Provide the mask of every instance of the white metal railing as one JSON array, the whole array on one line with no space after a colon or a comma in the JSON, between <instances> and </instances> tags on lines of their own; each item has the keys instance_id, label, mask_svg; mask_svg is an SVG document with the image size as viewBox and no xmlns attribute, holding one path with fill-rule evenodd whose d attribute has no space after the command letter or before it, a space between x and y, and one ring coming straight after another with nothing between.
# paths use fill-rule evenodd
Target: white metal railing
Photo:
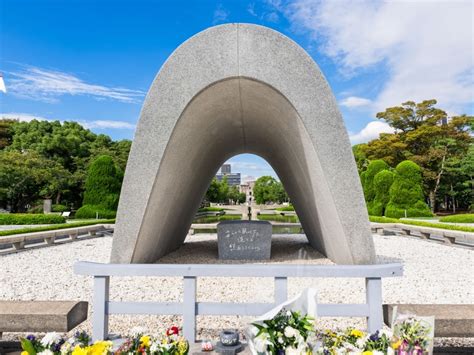
<instances>
[{"instance_id":1,"label":"white metal railing","mask_svg":"<svg viewBox=\"0 0 474 355\"><path fill-rule=\"evenodd\" d=\"M374 332L383 326L381 277L403 276L402 264L350 265L330 265L230 264L106 264L87 262L77 262L74 266L74 273L82 275L94 276L93 313L93 340L99 340L108 338L108 314L128 314L183 315L183 335L191 342L195 342L197 315L261 315L287 299L287 277L330 278L366 278L366 304L318 304L318 317L366 317L369 331ZM198 302L196 295L196 277L273 277L275 282L274 303L228 303ZM109 285L111 276L154 276L183 277L184 293L183 302L117 302L109 300Z\"/></svg>"}]
</instances>

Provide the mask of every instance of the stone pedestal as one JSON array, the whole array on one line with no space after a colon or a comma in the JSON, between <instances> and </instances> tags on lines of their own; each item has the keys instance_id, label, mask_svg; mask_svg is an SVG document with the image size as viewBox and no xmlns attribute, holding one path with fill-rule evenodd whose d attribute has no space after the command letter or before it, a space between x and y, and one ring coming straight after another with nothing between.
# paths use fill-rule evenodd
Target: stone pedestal
<instances>
[{"instance_id":1,"label":"stone pedestal","mask_svg":"<svg viewBox=\"0 0 474 355\"><path fill-rule=\"evenodd\" d=\"M46 215L46 213L51 213L52 211L52 200L50 199L44 199L43 202L43 211Z\"/></svg>"},{"instance_id":2,"label":"stone pedestal","mask_svg":"<svg viewBox=\"0 0 474 355\"><path fill-rule=\"evenodd\" d=\"M224 221L217 224L218 244L218 249L219 259L230 260L266 260L271 258L271 245L272 227L271 223L264 221Z\"/></svg>"}]
</instances>

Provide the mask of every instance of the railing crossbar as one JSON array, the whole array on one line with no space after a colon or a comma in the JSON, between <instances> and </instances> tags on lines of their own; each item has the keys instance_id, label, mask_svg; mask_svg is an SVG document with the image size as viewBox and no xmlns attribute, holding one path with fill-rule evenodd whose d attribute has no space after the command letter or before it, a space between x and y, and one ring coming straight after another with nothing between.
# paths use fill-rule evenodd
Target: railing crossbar
<instances>
[{"instance_id":1,"label":"railing crossbar","mask_svg":"<svg viewBox=\"0 0 474 355\"><path fill-rule=\"evenodd\" d=\"M287 299L288 277L321 277L330 278L347 277L352 278L356 277L365 279L366 289L366 303L360 304L318 304L317 311L319 317L367 317L368 331L373 332L382 327L382 296L381 277L401 276L403 272L402 264L358 265L265 265L261 264L225 265L213 265L199 264L195 265L155 264L104 264L84 262L79 262L74 265L74 269L77 274L94 276L93 316L93 339L98 340L108 338L108 315L113 314L142 314L165 315L183 315L183 335L191 342L195 341L197 315L239 315L256 316L265 313ZM274 303L231 303L197 302L197 277L274 277ZM184 293L183 302L123 302L109 301L109 284L111 276L156 276L179 277L183 278Z\"/></svg>"}]
</instances>

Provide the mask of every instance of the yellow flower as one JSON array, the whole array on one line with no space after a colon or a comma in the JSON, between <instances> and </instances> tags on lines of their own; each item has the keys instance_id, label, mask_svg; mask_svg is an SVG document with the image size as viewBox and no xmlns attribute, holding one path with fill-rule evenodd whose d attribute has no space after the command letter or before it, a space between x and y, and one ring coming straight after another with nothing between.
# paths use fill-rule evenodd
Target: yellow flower
<instances>
[{"instance_id":1,"label":"yellow flower","mask_svg":"<svg viewBox=\"0 0 474 355\"><path fill-rule=\"evenodd\" d=\"M352 336L358 337L358 338L362 337L364 333L362 331L355 329L353 329L350 334Z\"/></svg>"},{"instance_id":2,"label":"yellow flower","mask_svg":"<svg viewBox=\"0 0 474 355\"><path fill-rule=\"evenodd\" d=\"M112 342L110 341L99 341L90 346L89 348L89 352L88 350L87 355L105 355L109 352L108 351L112 346Z\"/></svg>"},{"instance_id":3,"label":"yellow flower","mask_svg":"<svg viewBox=\"0 0 474 355\"><path fill-rule=\"evenodd\" d=\"M73 350L72 353L72 355L87 355L90 347L83 348L79 345L76 345Z\"/></svg>"},{"instance_id":4,"label":"yellow flower","mask_svg":"<svg viewBox=\"0 0 474 355\"><path fill-rule=\"evenodd\" d=\"M145 335L140 338L140 340L141 344L145 347L150 347L151 343L150 336L145 336Z\"/></svg>"},{"instance_id":5,"label":"yellow flower","mask_svg":"<svg viewBox=\"0 0 474 355\"><path fill-rule=\"evenodd\" d=\"M402 342L401 340L396 341L398 342L392 343L392 348L395 350L397 350L400 346Z\"/></svg>"},{"instance_id":6,"label":"yellow flower","mask_svg":"<svg viewBox=\"0 0 474 355\"><path fill-rule=\"evenodd\" d=\"M182 355L186 354L188 352L189 348L188 342L184 340L180 340L177 345L178 351L179 354Z\"/></svg>"},{"instance_id":7,"label":"yellow flower","mask_svg":"<svg viewBox=\"0 0 474 355\"><path fill-rule=\"evenodd\" d=\"M21 354L22 355L28 355L30 354L26 351L22 351Z\"/></svg>"},{"instance_id":8,"label":"yellow flower","mask_svg":"<svg viewBox=\"0 0 474 355\"><path fill-rule=\"evenodd\" d=\"M372 351L365 351L361 354L364 355L372 355L373 354Z\"/></svg>"}]
</instances>

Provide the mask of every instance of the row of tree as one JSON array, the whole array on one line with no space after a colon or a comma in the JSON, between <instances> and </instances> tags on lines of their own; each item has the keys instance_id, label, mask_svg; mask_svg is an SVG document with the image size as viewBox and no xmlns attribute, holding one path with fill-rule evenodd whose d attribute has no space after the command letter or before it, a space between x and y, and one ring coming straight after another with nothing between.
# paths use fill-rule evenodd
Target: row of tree
<instances>
[{"instance_id":1,"label":"row of tree","mask_svg":"<svg viewBox=\"0 0 474 355\"><path fill-rule=\"evenodd\" d=\"M370 214L399 216L402 210L413 208L416 215L426 214L426 201L433 213L441 209L453 211L473 209L474 153L473 135L474 117L465 115L449 117L446 112L436 107L436 100L429 100L419 103L410 101L376 114L378 118L384 120L394 129L394 133L384 133L378 138L367 143L354 146L353 150ZM24 211L29 207L40 203L41 199L50 198L56 203L78 208L84 203L94 209L101 207L106 211L115 209L131 144L129 140L113 141L107 135L98 135L74 122L42 121L21 122L3 119L0 123L0 208L9 208L12 212ZM282 183L269 176L263 176L256 181L253 191L254 201L259 204L271 202L283 203L289 200ZM229 186L226 179L219 181L213 179L205 197L209 202L231 203L244 203L246 196L235 186ZM84 193L87 183L88 167L102 175L112 174L112 180L103 182L110 187L109 192L96 193L97 198L90 199ZM96 160L100 161L95 169L90 165Z\"/></svg>"},{"instance_id":2,"label":"row of tree","mask_svg":"<svg viewBox=\"0 0 474 355\"><path fill-rule=\"evenodd\" d=\"M83 200L88 167L98 156L107 155L112 159L117 169L117 178L121 184L131 144L130 140L112 141L110 137L102 134L98 135L74 122L44 121L19 122L15 120L2 119L0 123L0 208L7 208L14 212L26 211L30 207L41 204L41 200L47 198L53 199L55 204L63 204L70 208L77 208L81 206Z\"/></svg>"},{"instance_id":3,"label":"row of tree","mask_svg":"<svg viewBox=\"0 0 474 355\"><path fill-rule=\"evenodd\" d=\"M427 100L420 103L406 102L399 106L389 108L377 114L377 118L385 120L394 129L395 133L382 133L380 137L365 144L354 145L353 151L361 177L368 169L370 162L378 160L384 161L389 168L394 169L403 161L409 160L417 164L421 170L422 176L422 191L432 212L447 210L455 212L459 209L466 210L473 208L474 154L473 134L474 128L474 117L465 115L449 117L445 111L435 107L437 100ZM368 206L374 201L366 195ZM388 174L384 173L385 179L389 180ZM405 195L411 191L400 191ZM373 173L367 172L368 176Z\"/></svg>"}]
</instances>

